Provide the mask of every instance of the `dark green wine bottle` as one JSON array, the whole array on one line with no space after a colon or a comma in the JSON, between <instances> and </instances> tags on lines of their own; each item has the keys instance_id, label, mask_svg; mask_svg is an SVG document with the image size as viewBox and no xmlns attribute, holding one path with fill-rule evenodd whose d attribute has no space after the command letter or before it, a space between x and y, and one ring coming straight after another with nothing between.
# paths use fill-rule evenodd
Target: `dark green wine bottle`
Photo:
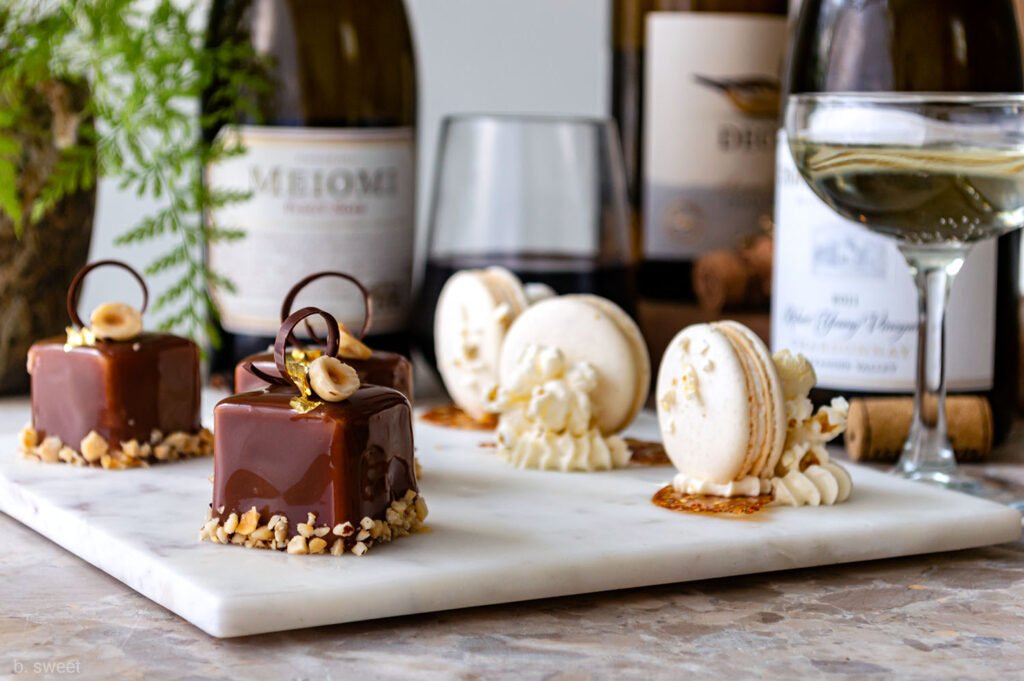
<instances>
[{"instance_id":1,"label":"dark green wine bottle","mask_svg":"<svg viewBox=\"0 0 1024 681\"><path fill-rule=\"evenodd\" d=\"M739 247L771 215L774 147L774 120L778 112L778 82L784 48L786 0L615 0L613 7L613 66L611 111L620 129L634 219L634 233L642 254L637 284L641 297L687 303L696 302L691 273L694 261L707 250Z\"/></svg>"},{"instance_id":2,"label":"dark green wine bottle","mask_svg":"<svg viewBox=\"0 0 1024 681\"><path fill-rule=\"evenodd\" d=\"M207 137L236 136L248 151L205 169L209 187L252 192L249 199L214 212L211 217L217 225L244 230L243 240L209 245L209 265L234 283L236 291L216 290L214 296L224 344L214 355L214 371L230 370L242 356L265 350L278 329L281 301L294 283L315 270L340 270L359 278L370 290L375 318L367 341L372 347L408 352L407 318L410 298L414 236L416 81L414 48L403 0L215 0L210 13L208 43L214 46L227 40L248 41L261 58L252 65L269 73L270 91L251 96L252 113L206 129ZM353 328L360 328L363 306L358 291L339 280L325 279L310 286L297 303L326 309ZM211 86L203 103L204 112L214 109L214 94L230 86L230 74Z\"/></svg>"}]
</instances>

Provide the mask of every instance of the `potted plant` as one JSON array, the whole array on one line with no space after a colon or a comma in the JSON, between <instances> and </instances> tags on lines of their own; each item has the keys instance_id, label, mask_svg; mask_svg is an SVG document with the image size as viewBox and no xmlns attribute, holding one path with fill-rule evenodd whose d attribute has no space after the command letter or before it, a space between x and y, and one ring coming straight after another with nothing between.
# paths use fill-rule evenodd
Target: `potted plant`
<instances>
[{"instance_id":1,"label":"potted plant","mask_svg":"<svg viewBox=\"0 0 1024 681\"><path fill-rule=\"evenodd\" d=\"M87 259L98 180L105 178L152 200L157 208L117 239L122 244L169 236L171 247L144 268L147 274L174 272L174 283L156 298L151 309L162 316L161 326L210 341L211 288L230 285L208 269L202 254L210 240L239 238L239 231L204 223L205 210L246 197L210 193L202 181L202 168L223 156L243 151L202 138L201 128L216 120L235 121L248 102L239 94L265 88L248 43L226 43L207 50L202 29L194 25L195 7L168 0L21 0L0 7L0 393L23 391L27 385L25 354L33 340L62 332L66 322L64 298L70 280ZM199 117L196 104L201 93L211 104Z\"/></svg>"}]
</instances>

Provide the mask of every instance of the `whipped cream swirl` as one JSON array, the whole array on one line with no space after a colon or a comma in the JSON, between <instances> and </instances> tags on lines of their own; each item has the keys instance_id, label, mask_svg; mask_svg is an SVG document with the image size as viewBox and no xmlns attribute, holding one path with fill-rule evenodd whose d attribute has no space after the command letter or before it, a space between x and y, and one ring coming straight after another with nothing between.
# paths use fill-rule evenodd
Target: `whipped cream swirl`
<instances>
[{"instance_id":1,"label":"whipped cream swirl","mask_svg":"<svg viewBox=\"0 0 1024 681\"><path fill-rule=\"evenodd\" d=\"M844 398L834 398L830 405L821 406L816 413L808 395L816 380L814 369L805 357L782 350L772 357L782 382L787 422L787 435L784 450L771 480L775 503L792 506L813 505L831 505L845 501L852 491L852 480L847 470L830 459L825 445L845 431L848 413L848 404Z\"/></svg>"},{"instance_id":2,"label":"whipped cream swirl","mask_svg":"<svg viewBox=\"0 0 1024 681\"><path fill-rule=\"evenodd\" d=\"M597 387L597 370L586 361L569 365L561 351L552 347L531 345L523 353L510 380L492 392L488 409L500 415L497 433L498 451L517 467L560 471L594 471L625 467L632 455L623 439L615 435L606 436L596 427L590 394Z\"/></svg>"}]
</instances>

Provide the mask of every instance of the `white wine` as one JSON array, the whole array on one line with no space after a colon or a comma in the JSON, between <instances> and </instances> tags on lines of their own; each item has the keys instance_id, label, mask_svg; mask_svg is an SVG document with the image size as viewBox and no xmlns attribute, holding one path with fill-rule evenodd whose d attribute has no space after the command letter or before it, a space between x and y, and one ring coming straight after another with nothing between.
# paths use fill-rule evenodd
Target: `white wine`
<instances>
[{"instance_id":1,"label":"white wine","mask_svg":"<svg viewBox=\"0 0 1024 681\"><path fill-rule=\"evenodd\" d=\"M206 180L213 189L249 192L252 198L217 211L210 217L217 225L242 229L246 235L240 241L211 243L207 253L211 268L234 282L236 291L216 290L214 296L224 343L214 358L214 370L230 369L239 358L264 350L278 329L281 301L294 283L313 271L340 270L357 277L370 291L375 315L369 343L385 349L407 351L406 321L410 302L414 233L416 73L412 38L403 0L215 0L210 12L208 41L212 46L229 39L250 42L260 60L238 68L265 69L271 83L268 92L240 93L252 101L247 113L233 121L214 121L205 131L209 138L241 139L248 151L207 168ZM357 292L342 281L325 280L310 287L300 303L321 306L355 329L361 325L362 301ZM203 104L232 87L229 79L211 84Z\"/></svg>"},{"instance_id":2,"label":"white wine","mask_svg":"<svg viewBox=\"0 0 1024 681\"><path fill-rule=\"evenodd\" d=\"M1024 220L1024 149L912 148L897 146L866 146L794 142L791 146L796 164L816 190L834 210L874 231L908 244L932 246L968 244L995 237L1020 226Z\"/></svg>"},{"instance_id":3,"label":"white wine","mask_svg":"<svg viewBox=\"0 0 1024 681\"><path fill-rule=\"evenodd\" d=\"M616 0L614 6L614 45L612 111L620 130L642 260L638 273L638 289L642 297L693 303L692 263L707 250L739 247L745 238L756 233L771 214L776 120L779 109L779 73L784 52L786 0Z\"/></svg>"},{"instance_id":4,"label":"white wine","mask_svg":"<svg viewBox=\"0 0 1024 681\"><path fill-rule=\"evenodd\" d=\"M809 357L817 368L820 400L840 395L912 394L914 386L918 310L916 289L895 241L864 229L854 220L844 219L815 195L798 172L783 134L777 147L775 249L772 295L772 347L796 349ZM1012 0L804 0L794 21L782 93L841 92L1020 92L1023 84L1017 21ZM995 419L997 442L1009 431L1017 387L1018 327L1017 292L1020 235L1016 232L974 246L954 285L947 315L946 374L950 392L982 394L989 399ZM872 169L856 191L865 192L871 202L882 201L887 182L915 183L914 177L878 177ZM930 192L949 189L941 177L932 177ZM972 216L951 193L958 219ZM858 197L849 195L849 216ZM899 212L892 203L885 212Z\"/></svg>"}]
</instances>

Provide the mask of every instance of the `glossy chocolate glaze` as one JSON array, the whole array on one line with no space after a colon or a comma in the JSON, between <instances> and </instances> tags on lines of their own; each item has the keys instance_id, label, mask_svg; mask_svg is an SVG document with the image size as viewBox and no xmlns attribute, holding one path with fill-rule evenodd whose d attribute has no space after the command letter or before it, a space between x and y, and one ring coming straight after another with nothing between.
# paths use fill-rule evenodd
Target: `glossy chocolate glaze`
<instances>
[{"instance_id":1,"label":"glossy chocolate glaze","mask_svg":"<svg viewBox=\"0 0 1024 681\"><path fill-rule=\"evenodd\" d=\"M380 351L374 351L369 359L354 359L339 357L342 362L351 366L358 373L361 383L389 387L399 391L411 402L413 398L413 374L411 361L399 353ZM268 374L278 375L272 351L247 357L235 367L235 388L237 392L243 392L264 389L268 383L244 369L244 365L251 361L256 368Z\"/></svg>"},{"instance_id":2,"label":"glossy chocolate glaze","mask_svg":"<svg viewBox=\"0 0 1024 681\"><path fill-rule=\"evenodd\" d=\"M148 443L153 430L157 429L166 435L176 431L194 433L200 429L200 377L198 348L191 340L167 334L145 333L130 341L97 341L95 345L64 349L65 337L56 337L37 342L28 351L28 366L31 377L32 424L42 437L54 435L76 450L82 439L93 429L114 445L133 439Z\"/></svg>"},{"instance_id":3,"label":"glossy chocolate glaze","mask_svg":"<svg viewBox=\"0 0 1024 681\"><path fill-rule=\"evenodd\" d=\"M364 386L345 401L325 404L303 415L292 410L289 403L297 394L294 388L275 386L262 390L243 393L223 399L215 408L215 461L213 509L224 508L221 517L256 507L265 519L274 514L287 515L291 528L307 521L308 511L317 514L317 525L351 522L357 525L363 517L382 518L391 501L401 498L408 489L417 490L413 459L414 454L410 403L401 393L386 387Z\"/></svg>"}]
</instances>

